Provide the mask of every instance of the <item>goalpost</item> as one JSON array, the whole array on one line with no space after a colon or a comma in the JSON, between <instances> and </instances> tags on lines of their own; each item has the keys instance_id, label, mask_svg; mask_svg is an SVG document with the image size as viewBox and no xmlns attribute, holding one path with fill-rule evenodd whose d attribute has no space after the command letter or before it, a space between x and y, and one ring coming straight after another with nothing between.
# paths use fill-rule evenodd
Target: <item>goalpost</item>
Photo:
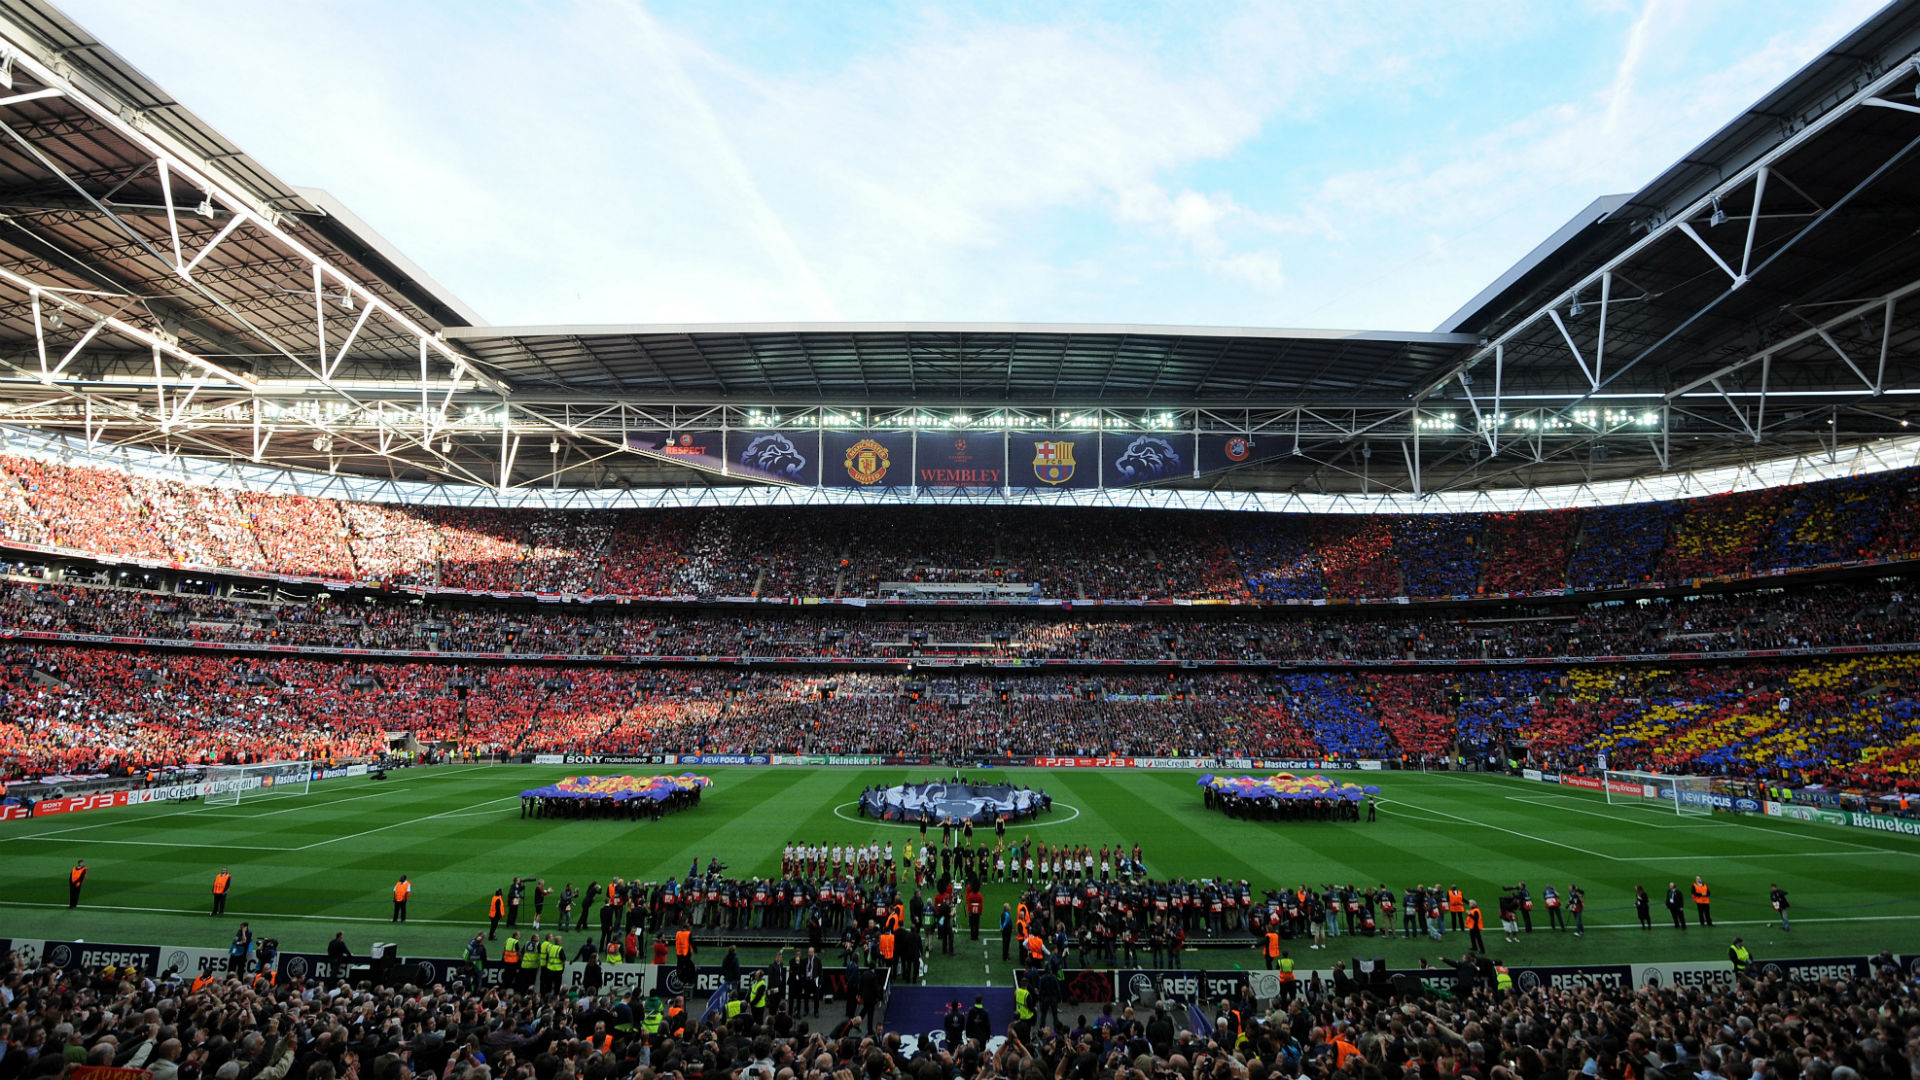
<instances>
[{"instance_id":1,"label":"goalpost","mask_svg":"<svg viewBox=\"0 0 1920 1080\"><path fill-rule=\"evenodd\" d=\"M308 792L314 765L312 761L283 761L229 766L208 766L204 779L209 786L204 802L210 806L238 805L242 800L268 794L304 795Z\"/></svg>"},{"instance_id":2,"label":"goalpost","mask_svg":"<svg viewBox=\"0 0 1920 1080\"><path fill-rule=\"evenodd\" d=\"M1670 809L1678 816L1711 816L1713 809L1709 777L1630 770L1606 770L1602 779L1607 802L1612 805L1641 806L1665 811Z\"/></svg>"}]
</instances>

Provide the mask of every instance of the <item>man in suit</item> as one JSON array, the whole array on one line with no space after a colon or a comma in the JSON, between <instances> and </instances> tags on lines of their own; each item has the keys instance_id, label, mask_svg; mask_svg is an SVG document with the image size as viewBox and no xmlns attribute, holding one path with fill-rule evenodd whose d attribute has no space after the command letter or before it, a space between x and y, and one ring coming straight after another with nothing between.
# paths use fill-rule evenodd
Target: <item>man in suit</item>
<instances>
[{"instance_id":1,"label":"man in suit","mask_svg":"<svg viewBox=\"0 0 1920 1080\"><path fill-rule=\"evenodd\" d=\"M810 946L804 957L800 959L798 976L795 988L796 997L802 1004L810 1000L814 1017L819 1017L822 998L821 980L823 973L821 960L816 949Z\"/></svg>"}]
</instances>

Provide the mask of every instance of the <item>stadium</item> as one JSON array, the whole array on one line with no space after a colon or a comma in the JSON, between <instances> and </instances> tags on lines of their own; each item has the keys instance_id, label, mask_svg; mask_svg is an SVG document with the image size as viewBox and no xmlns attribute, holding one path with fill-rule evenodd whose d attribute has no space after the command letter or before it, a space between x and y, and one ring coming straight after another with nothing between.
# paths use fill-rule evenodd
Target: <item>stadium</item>
<instances>
[{"instance_id":1,"label":"stadium","mask_svg":"<svg viewBox=\"0 0 1920 1080\"><path fill-rule=\"evenodd\" d=\"M49 3L0 1L0 548L5 994L0 1080L106 1067L120 1080L539 1075L1009 1075L1386 1077L1399 1068L1483 1076L1892 1078L1911 1061L1920 957L1920 457L1920 6L1889 5L1636 192L1600 197L1431 332L992 323L491 326L325 191L289 186Z\"/></svg>"}]
</instances>

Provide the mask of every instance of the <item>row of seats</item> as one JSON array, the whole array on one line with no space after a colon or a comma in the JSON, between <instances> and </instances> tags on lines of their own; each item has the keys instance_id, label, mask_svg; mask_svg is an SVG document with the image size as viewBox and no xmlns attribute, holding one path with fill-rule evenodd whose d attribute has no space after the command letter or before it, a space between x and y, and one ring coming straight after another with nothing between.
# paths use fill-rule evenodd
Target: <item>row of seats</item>
<instances>
[{"instance_id":1,"label":"row of seats","mask_svg":"<svg viewBox=\"0 0 1920 1080\"><path fill-rule=\"evenodd\" d=\"M0 457L0 537L109 556L140 557L237 570L490 591L639 595L874 596L893 583L1011 583L1059 598L1333 600L1402 596L1436 597L1671 582L1920 554L1920 471L1911 470L1780 489L1579 511L1413 516L1198 513L1084 509L937 507L546 512L457 507L399 507L233 491L137 477L109 469Z\"/></svg>"}]
</instances>

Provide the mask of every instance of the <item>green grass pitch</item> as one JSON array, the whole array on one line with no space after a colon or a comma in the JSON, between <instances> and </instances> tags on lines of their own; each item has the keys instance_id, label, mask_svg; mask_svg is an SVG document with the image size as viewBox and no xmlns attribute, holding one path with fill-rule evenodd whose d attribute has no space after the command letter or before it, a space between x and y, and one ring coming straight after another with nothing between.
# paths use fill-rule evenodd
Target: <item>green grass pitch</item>
<instances>
[{"instance_id":1,"label":"green grass pitch","mask_svg":"<svg viewBox=\"0 0 1920 1080\"><path fill-rule=\"evenodd\" d=\"M290 949L320 951L337 929L359 950L374 940L396 940L407 954L455 956L484 919L487 898L515 875L577 885L614 876L656 881L716 855L738 876L775 873L784 843L892 839L898 849L918 830L858 820L851 806L863 786L913 778L905 769L716 768L702 806L656 822L519 820L517 792L570 774L647 769L477 765L398 771L385 781L339 780L317 784L304 796L260 796L237 805L165 804L7 824L0 836L7 886L0 894L1 936L223 947L241 918ZM1733 934L1744 935L1758 957L1838 955L1920 947L1920 842L1889 834L1741 816L1681 817L1649 807L1609 807L1599 795L1508 778L1420 773L1366 773L1384 792L1377 824L1261 823L1234 820L1204 809L1193 772L1007 770L999 774L1046 789L1057 800L1053 815L1017 829L1052 843L1140 844L1153 877L1246 877L1256 889L1294 883L1458 883L1486 909L1493 953L1512 964L1721 959ZM1521 879L1531 886L1580 884L1589 894L1586 937L1537 930L1518 945L1501 944L1494 910L1499 885ZM1350 955L1385 956L1395 965L1465 951L1465 934L1449 934L1445 942L1339 939L1328 954L1291 949L1318 967ZM956 957L930 956L932 984L1006 983L997 940L968 943L963 927ZM1673 931L1660 904L1667 881L1689 882L1698 873L1712 886L1717 928ZM231 866L235 884L226 917L210 919L210 881L220 865ZM416 885L406 927L389 926L391 886L401 872ZM1208 950L1189 954L1188 967L1255 966L1254 952ZM80 911L66 911L66 871L80 857L92 868ZM1794 930L1782 933L1766 899L1775 881L1791 892ZM1631 906L1635 883L1654 893L1656 930L1640 931ZM988 886L988 925L1014 887Z\"/></svg>"}]
</instances>

